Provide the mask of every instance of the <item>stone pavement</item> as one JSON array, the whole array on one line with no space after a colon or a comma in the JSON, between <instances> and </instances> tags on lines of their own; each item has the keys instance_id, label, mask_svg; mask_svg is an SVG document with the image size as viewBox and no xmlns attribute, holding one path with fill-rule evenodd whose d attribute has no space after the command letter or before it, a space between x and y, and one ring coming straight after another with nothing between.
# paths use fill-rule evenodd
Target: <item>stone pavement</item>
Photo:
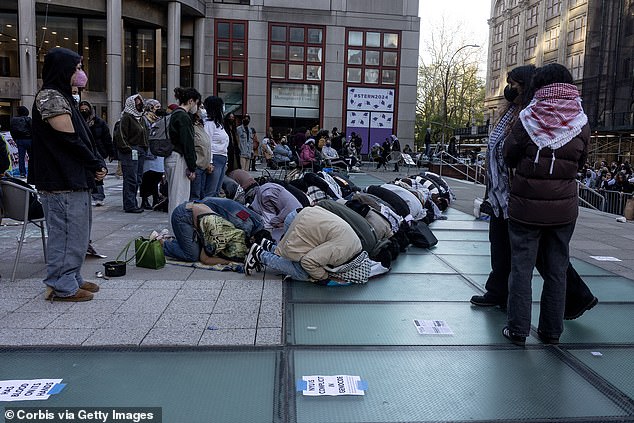
<instances>
[{"instance_id":1,"label":"stone pavement","mask_svg":"<svg viewBox=\"0 0 634 423\"><path fill-rule=\"evenodd\" d=\"M0 267L0 346L66 345L71 346L100 346L105 345L148 346L169 345L192 346L225 345L282 345L284 288L280 278L270 273L247 276L242 274L171 265L156 271L128 265L125 277L97 280L101 287L94 300L86 303L64 304L43 301L44 287L41 281L45 269L38 229L31 226L21 256L15 282L10 282L19 227L6 219L0 229L0 253L3 257ZM87 258L82 273L87 280L94 280L95 271L103 270L102 263L115 257L129 240L166 227L166 213L146 212L139 214L124 214L121 208L121 180L109 175L106 179L106 206L93 208L92 243L99 253L107 255L108 259ZM627 278L634 279L634 226L631 222L617 223L614 216L582 209L571 247L571 255ZM483 195L484 187L460 181L448 180L458 197L452 206L469 214L472 210L473 197ZM370 172L376 178L388 180L397 176L395 172ZM621 262L595 261L588 256L613 256Z\"/></svg>"}]
</instances>

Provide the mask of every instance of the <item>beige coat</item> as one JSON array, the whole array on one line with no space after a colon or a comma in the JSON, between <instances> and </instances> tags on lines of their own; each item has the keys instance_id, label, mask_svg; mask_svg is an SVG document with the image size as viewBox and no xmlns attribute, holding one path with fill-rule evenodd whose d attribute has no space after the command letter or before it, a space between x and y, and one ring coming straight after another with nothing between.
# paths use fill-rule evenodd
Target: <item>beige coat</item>
<instances>
[{"instance_id":1,"label":"beige coat","mask_svg":"<svg viewBox=\"0 0 634 423\"><path fill-rule=\"evenodd\" d=\"M196 164L199 169L204 170L208 168L210 163L212 159L211 148L211 140L209 136L204 129L203 125L194 124L194 138L196 157Z\"/></svg>"},{"instance_id":2,"label":"beige coat","mask_svg":"<svg viewBox=\"0 0 634 423\"><path fill-rule=\"evenodd\" d=\"M328 279L328 274L324 266L338 266L347 262L358 255L362 250L361 242L351 226L345 221L336 215L321 207L308 207L301 210L276 248L275 253L281 256L300 263L301 267L315 280Z\"/></svg>"}]
</instances>

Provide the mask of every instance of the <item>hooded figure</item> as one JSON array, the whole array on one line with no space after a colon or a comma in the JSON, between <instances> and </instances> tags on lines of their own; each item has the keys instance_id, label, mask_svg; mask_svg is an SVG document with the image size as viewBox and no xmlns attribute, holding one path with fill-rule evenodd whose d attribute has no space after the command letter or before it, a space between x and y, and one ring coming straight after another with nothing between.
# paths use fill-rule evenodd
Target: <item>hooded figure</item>
<instances>
[{"instance_id":1,"label":"hooded figure","mask_svg":"<svg viewBox=\"0 0 634 423\"><path fill-rule=\"evenodd\" d=\"M33 138L31 164L27 182L35 185L39 191L47 223L48 237L47 260L47 275L44 282L47 287L46 300L69 301L88 301L99 288L96 284L84 281L80 273L89 243L91 218L90 201L90 192L95 185L95 180L102 180L107 172L104 161L97 151L91 133L75 105L72 96L71 86L84 87L87 78L81 67L81 58L76 52L62 48L54 48L45 56L42 74L43 78L43 87L36 95L33 107Z\"/></svg>"}]
</instances>

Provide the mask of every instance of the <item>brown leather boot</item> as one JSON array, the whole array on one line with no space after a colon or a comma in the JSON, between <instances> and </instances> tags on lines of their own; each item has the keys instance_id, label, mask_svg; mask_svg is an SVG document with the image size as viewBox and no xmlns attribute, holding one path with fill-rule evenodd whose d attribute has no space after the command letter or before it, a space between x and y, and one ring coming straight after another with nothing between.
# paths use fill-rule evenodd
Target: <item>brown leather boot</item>
<instances>
[{"instance_id":1,"label":"brown leather boot","mask_svg":"<svg viewBox=\"0 0 634 423\"><path fill-rule=\"evenodd\" d=\"M68 302L80 302L89 301L93 299L93 293L86 290L80 288L74 295L67 297L60 297L56 295L54 289L50 287L47 287L45 295L45 300L53 301Z\"/></svg>"},{"instance_id":2,"label":"brown leather boot","mask_svg":"<svg viewBox=\"0 0 634 423\"><path fill-rule=\"evenodd\" d=\"M81 289L94 293L98 292L100 288L97 284L92 282L84 281L84 283L80 286L80 290Z\"/></svg>"}]
</instances>

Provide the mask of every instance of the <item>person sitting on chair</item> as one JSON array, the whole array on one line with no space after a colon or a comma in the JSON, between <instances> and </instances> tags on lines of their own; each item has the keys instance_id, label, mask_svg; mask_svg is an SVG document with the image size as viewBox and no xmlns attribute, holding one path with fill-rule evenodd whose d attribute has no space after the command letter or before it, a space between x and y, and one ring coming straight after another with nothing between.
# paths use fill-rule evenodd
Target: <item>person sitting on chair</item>
<instances>
[{"instance_id":1,"label":"person sitting on chair","mask_svg":"<svg viewBox=\"0 0 634 423\"><path fill-rule=\"evenodd\" d=\"M281 167L290 167L293 162L293 154L291 150L287 144L287 139L284 135L278 144L274 146L273 153L273 159L276 164Z\"/></svg>"},{"instance_id":2,"label":"person sitting on chair","mask_svg":"<svg viewBox=\"0 0 634 423\"><path fill-rule=\"evenodd\" d=\"M348 170L348 165L344 159L340 158L337 152L331 145L331 141L327 140L322 150L322 154L328 167L337 167L342 168Z\"/></svg>"},{"instance_id":3,"label":"person sitting on chair","mask_svg":"<svg viewBox=\"0 0 634 423\"><path fill-rule=\"evenodd\" d=\"M315 139L309 138L302 147L299 155L300 161L300 165L304 168L310 168L314 171L321 170L320 162L317 156L317 152L315 146Z\"/></svg>"}]
</instances>

